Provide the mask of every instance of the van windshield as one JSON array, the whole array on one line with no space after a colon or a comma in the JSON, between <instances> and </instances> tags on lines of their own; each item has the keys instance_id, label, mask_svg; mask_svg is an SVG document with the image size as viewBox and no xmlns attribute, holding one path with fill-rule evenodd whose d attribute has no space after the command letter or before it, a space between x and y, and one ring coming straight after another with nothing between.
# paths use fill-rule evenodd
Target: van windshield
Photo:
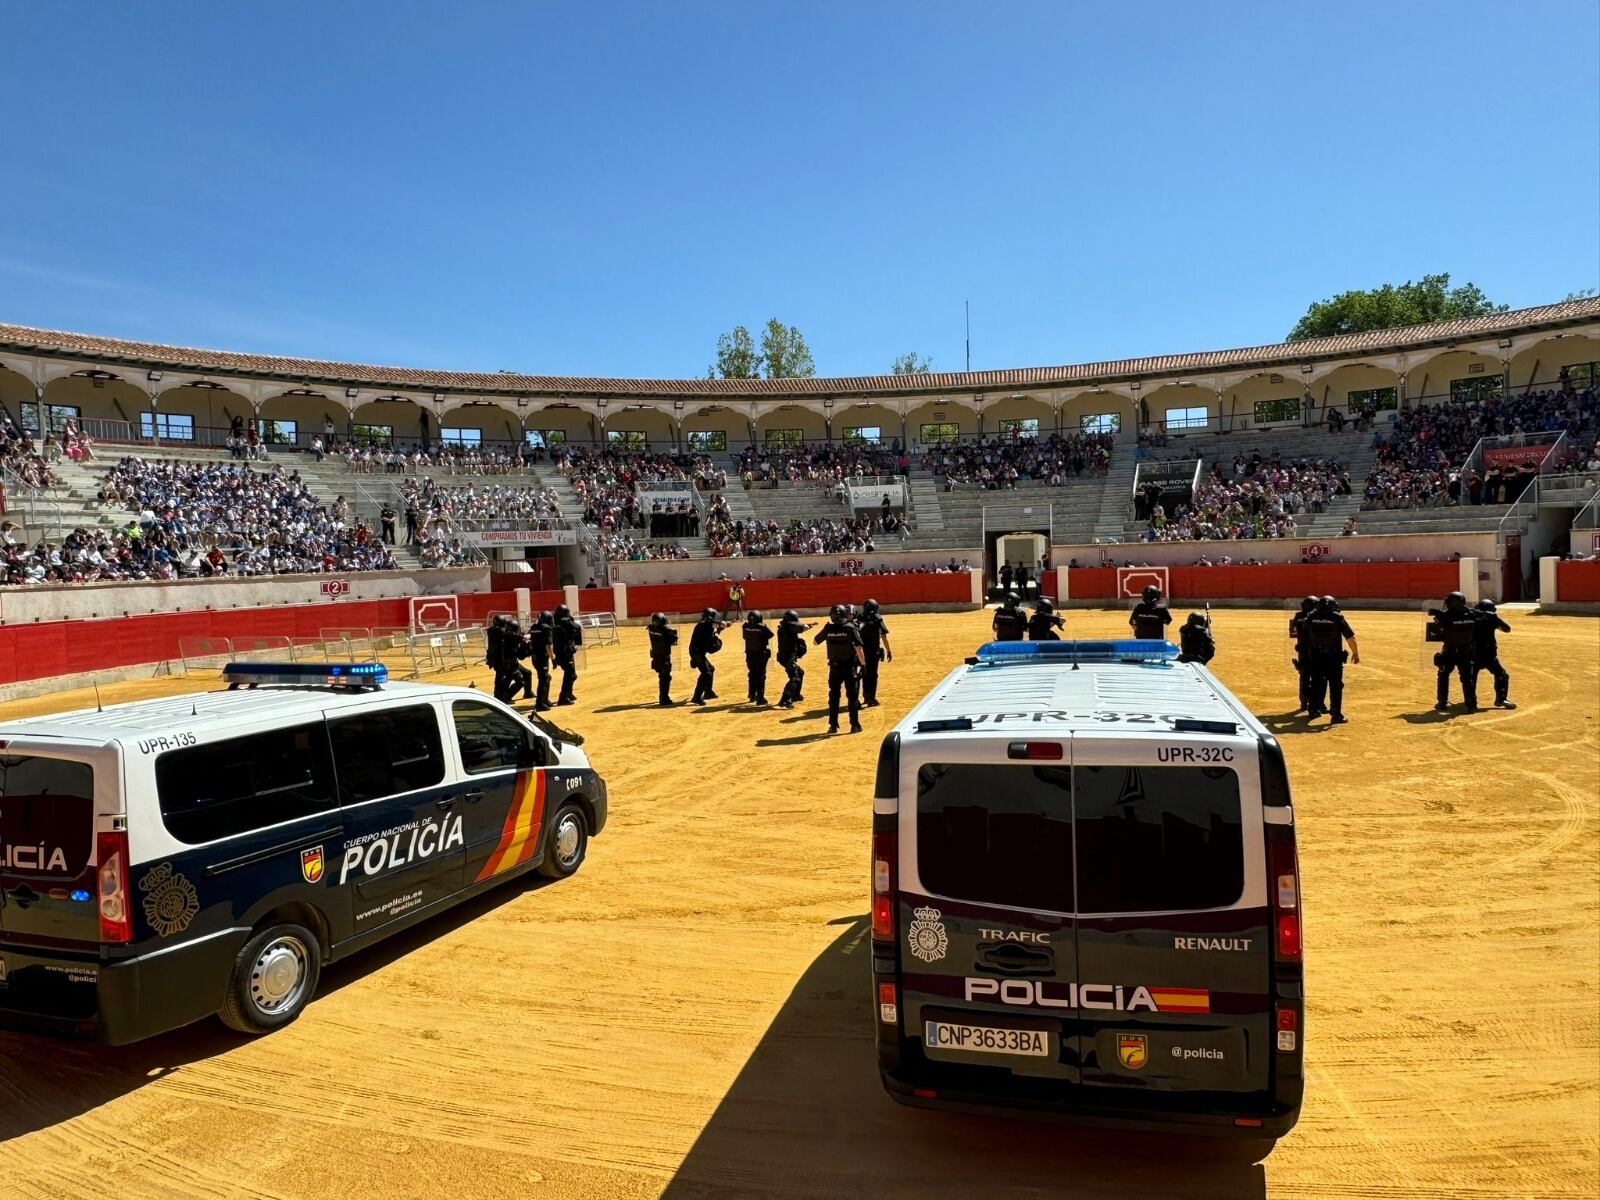
<instances>
[{"instance_id":1,"label":"van windshield","mask_svg":"<svg viewBox=\"0 0 1600 1200\"><path fill-rule=\"evenodd\" d=\"M93 840L93 771L89 764L60 759L23 755L0 755L0 873L64 879L78 879L89 863Z\"/></svg>"}]
</instances>

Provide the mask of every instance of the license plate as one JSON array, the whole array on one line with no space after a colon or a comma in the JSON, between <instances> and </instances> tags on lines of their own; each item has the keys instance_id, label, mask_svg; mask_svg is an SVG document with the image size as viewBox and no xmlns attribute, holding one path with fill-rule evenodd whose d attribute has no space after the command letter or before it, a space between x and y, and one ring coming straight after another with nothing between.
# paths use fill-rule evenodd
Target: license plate
<instances>
[{"instance_id":1,"label":"license plate","mask_svg":"<svg viewBox=\"0 0 1600 1200\"><path fill-rule=\"evenodd\" d=\"M931 1050L962 1051L1015 1056L1048 1057L1050 1053L1048 1034L1038 1030L976 1026L927 1020L925 1024L925 1046Z\"/></svg>"}]
</instances>

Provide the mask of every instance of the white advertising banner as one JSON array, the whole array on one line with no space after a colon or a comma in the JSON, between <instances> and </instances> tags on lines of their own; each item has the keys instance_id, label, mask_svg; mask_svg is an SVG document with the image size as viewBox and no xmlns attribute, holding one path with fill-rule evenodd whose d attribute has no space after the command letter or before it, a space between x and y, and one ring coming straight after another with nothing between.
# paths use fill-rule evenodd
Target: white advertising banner
<instances>
[{"instance_id":1,"label":"white advertising banner","mask_svg":"<svg viewBox=\"0 0 1600 1200\"><path fill-rule=\"evenodd\" d=\"M499 546L558 546L577 545L577 532L569 527L536 529L509 527L500 529L465 530L455 534L464 546L476 548Z\"/></svg>"},{"instance_id":2,"label":"white advertising banner","mask_svg":"<svg viewBox=\"0 0 1600 1200\"><path fill-rule=\"evenodd\" d=\"M853 509L867 508L874 509L880 508L884 497L887 496L892 507L901 508L905 506L904 484L897 482L887 483L853 484L849 486L850 502Z\"/></svg>"}]
</instances>

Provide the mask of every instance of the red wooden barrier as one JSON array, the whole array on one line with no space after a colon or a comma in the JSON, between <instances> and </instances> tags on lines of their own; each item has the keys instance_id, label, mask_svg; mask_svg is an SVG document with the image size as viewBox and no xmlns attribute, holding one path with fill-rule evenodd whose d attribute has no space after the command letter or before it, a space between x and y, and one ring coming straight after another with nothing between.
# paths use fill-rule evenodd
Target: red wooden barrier
<instances>
[{"instance_id":1,"label":"red wooden barrier","mask_svg":"<svg viewBox=\"0 0 1600 1200\"><path fill-rule=\"evenodd\" d=\"M592 613L615 612L614 590L610 587L598 587L596 588L580 588L578 592L579 602L579 612L584 613Z\"/></svg>"},{"instance_id":2,"label":"red wooden barrier","mask_svg":"<svg viewBox=\"0 0 1600 1200\"><path fill-rule=\"evenodd\" d=\"M1556 578L1557 602L1563 603L1600 602L1600 561L1561 561L1556 564Z\"/></svg>"},{"instance_id":3,"label":"red wooden barrier","mask_svg":"<svg viewBox=\"0 0 1600 1200\"><path fill-rule=\"evenodd\" d=\"M1433 562L1283 564L1168 567L1168 598L1183 601L1234 599L1283 600L1312 594L1365 599L1437 599L1459 586L1459 566L1453 561ZM1069 569L1068 587L1071 600L1117 600L1116 568L1107 567Z\"/></svg>"},{"instance_id":4,"label":"red wooden barrier","mask_svg":"<svg viewBox=\"0 0 1600 1200\"><path fill-rule=\"evenodd\" d=\"M884 605L946 604L970 602L971 590L970 576L964 573L751 580L745 582L744 609L759 609L770 615L791 608L802 609L823 608L838 603L860 604L872 597ZM707 606L722 611L727 607L727 582L638 585L628 588L629 616L643 616L655 611L676 614L697 613Z\"/></svg>"}]
</instances>

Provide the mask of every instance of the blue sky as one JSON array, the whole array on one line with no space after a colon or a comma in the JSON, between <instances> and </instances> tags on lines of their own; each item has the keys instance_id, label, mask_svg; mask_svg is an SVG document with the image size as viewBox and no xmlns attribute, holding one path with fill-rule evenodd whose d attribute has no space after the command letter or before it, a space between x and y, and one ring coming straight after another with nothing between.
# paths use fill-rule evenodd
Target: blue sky
<instances>
[{"instance_id":1,"label":"blue sky","mask_svg":"<svg viewBox=\"0 0 1600 1200\"><path fill-rule=\"evenodd\" d=\"M1600 285L1600 7L1591 0L1498 3L1192 4L723 3L66 5L0 0L8 50L0 82L9 134L0 162L0 320L194 345L428 367L643 376L703 375L720 331L777 316L805 332L821 374L881 373L905 349L930 355L937 370L963 367L963 300L971 300L973 368L1038 365L1279 341L1313 298L1443 270L1518 308Z\"/></svg>"}]
</instances>

